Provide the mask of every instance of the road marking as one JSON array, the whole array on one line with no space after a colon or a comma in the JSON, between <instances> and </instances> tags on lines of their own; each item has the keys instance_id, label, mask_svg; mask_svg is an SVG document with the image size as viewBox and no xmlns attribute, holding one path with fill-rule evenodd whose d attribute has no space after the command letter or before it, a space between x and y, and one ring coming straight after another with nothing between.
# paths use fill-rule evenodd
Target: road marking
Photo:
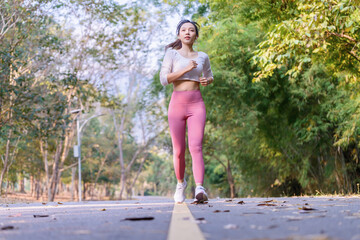
<instances>
[{"instance_id":1,"label":"road marking","mask_svg":"<svg viewBox=\"0 0 360 240\"><path fill-rule=\"evenodd\" d=\"M205 240L205 239L202 233L190 211L186 204L186 203L179 204L175 203L170 224L168 236L167 240L175 240L182 239L190 240L194 239L199 240Z\"/></svg>"}]
</instances>

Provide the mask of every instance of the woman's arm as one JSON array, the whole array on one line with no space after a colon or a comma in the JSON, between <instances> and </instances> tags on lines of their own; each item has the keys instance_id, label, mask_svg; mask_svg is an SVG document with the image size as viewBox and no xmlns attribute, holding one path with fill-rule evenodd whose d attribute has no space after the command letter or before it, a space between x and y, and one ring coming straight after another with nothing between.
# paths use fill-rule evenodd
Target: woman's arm
<instances>
[{"instance_id":1,"label":"woman's arm","mask_svg":"<svg viewBox=\"0 0 360 240\"><path fill-rule=\"evenodd\" d=\"M209 57L208 58L207 54L204 62L203 71L203 77L200 77L200 84L204 86L206 86L210 84L214 81L213 74L211 69Z\"/></svg>"},{"instance_id":2,"label":"woman's arm","mask_svg":"<svg viewBox=\"0 0 360 240\"><path fill-rule=\"evenodd\" d=\"M197 67L197 63L193 60L189 62L188 66L176 72L168 73L167 75L167 79L168 83L172 83L182 76L186 73Z\"/></svg>"},{"instance_id":3,"label":"woman's arm","mask_svg":"<svg viewBox=\"0 0 360 240\"><path fill-rule=\"evenodd\" d=\"M161 67L160 76L160 81L163 86L165 86L175 81L186 73L197 67L197 63L193 60L189 62L188 66L178 71L174 72L172 72L173 62L173 51L169 49L166 53Z\"/></svg>"}]
</instances>

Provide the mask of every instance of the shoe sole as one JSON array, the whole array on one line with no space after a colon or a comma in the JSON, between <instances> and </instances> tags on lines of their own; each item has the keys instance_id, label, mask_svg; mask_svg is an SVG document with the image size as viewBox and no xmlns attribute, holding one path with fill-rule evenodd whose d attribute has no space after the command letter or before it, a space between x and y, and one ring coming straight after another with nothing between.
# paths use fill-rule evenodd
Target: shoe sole
<instances>
[{"instance_id":1,"label":"shoe sole","mask_svg":"<svg viewBox=\"0 0 360 240\"><path fill-rule=\"evenodd\" d=\"M208 200L208 198L205 194L201 193L198 193L196 196L196 198L197 202L202 203L203 203L203 202Z\"/></svg>"}]
</instances>

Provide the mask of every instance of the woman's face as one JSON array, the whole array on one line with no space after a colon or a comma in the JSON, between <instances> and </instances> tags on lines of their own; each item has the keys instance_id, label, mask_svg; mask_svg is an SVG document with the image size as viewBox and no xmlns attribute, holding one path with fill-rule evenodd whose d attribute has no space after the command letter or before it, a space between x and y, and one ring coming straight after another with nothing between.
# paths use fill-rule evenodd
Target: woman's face
<instances>
[{"instance_id":1,"label":"woman's face","mask_svg":"<svg viewBox=\"0 0 360 240\"><path fill-rule=\"evenodd\" d=\"M186 23L181 26L178 37L184 45L185 44L193 44L197 37L196 35L196 31L195 26L191 23Z\"/></svg>"}]
</instances>

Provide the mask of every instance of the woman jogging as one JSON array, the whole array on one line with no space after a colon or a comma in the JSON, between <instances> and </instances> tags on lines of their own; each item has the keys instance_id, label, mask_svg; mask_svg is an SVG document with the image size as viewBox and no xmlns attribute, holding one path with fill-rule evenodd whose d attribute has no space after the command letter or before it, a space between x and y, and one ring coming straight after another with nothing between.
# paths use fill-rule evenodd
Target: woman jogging
<instances>
[{"instance_id":1,"label":"woman jogging","mask_svg":"<svg viewBox=\"0 0 360 240\"><path fill-rule=\"evenodd\" d=\"M168 110L168 121L172 140L174 168L176 176L178 181L174 198L175 202L181 203L185 201L185 190L187 186L187 182L184 178L185 166L185 140L186 124L188 131L188 140L189 148L192 159L192 165L193 173L196 185L195 196L195 201L200 202L207 201L208 197L203 186L204 174L204 165L202 147L206 117L206 111L200 90L200 85L207 86L213 82L213 76L208 55L203 52L194 52L193 45L199 34L199 25L195 22L187 20L181 20L177 27L177 35L178 39L174 42L166 46L166 51L160 73L160 78L161 84L165 86L171 83L173 84L173 91Z\"/></svg>"}]
</instances>

